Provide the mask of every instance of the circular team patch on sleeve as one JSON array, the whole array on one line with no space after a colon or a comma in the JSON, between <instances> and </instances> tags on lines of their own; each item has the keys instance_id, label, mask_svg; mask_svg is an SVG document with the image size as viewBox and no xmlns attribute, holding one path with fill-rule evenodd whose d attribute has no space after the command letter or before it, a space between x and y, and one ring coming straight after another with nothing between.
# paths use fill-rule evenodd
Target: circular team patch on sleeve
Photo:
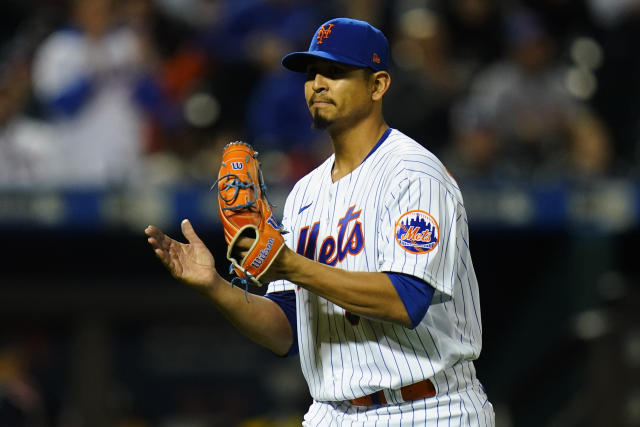
<instances>
[{"instance_id":1,"label":"circular team patch on sleeve","mask_svg":"<svg viewBox=\"0 0 640 427\"><path fill-rule=\"evenodd\" d=\"M400 217L396 223L395 228L395 238L397 243L405 250L413 254L421 254L430 252L437 246L439 239L439 230L438 225L434 218L427 212L419 210L413 210L407 212Z\"/></svg>"}]
</instances>

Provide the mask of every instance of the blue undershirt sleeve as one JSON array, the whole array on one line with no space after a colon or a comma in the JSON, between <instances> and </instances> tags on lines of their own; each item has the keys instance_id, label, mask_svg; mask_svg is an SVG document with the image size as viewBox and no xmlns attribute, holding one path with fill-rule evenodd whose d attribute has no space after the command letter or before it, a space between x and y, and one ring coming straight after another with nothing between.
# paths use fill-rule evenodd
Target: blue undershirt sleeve
<instances>
[{"instance_id":1,"label":"blue undershirt sleeve","mask_svg":"<svg viewBox=\"0 0 640 427\"><path fill-rule=\"evenodd\" d=\"M431 302L435 289L426 282L414 276L400 273L390 272L385 272L391 281L403 303L411 321L412 329L416 327L423 319Z\"/></svg>"},{"instance_id":2,"label":"blue undershirt sleeve","mask_svg":"<svg viewBox=\"0 0 640 427\"><path fill-rule=\"evenodd\" d=\"M285 356L291 356L298 353L297 325L296 308L296 298L295 291L290 290L288 291L274 292L265 294L265 297L276 303L282 310L287 317L293 333L293 342L288 352Z\"/></svg>"},{"instance_id":3,"label":"blue undershirt sleeve","mask_svg":"<svg viewBox=\"0 0 640 427\"><path fill-rule=\"evenodd\" d=\"M70 117L76 115L86 103L93 93L94 88L92 80L88 77L80 77L68 86L55 97L50 102L49 106L57 113Z\"/></svg>"},{"instance_id":4,"label":"blue undershirt sleeve","mask_svg":"<svg viewBox=\"0 0 640 427\"><path fill-rule=\"evenodd\" d=\"M162 105L164 101L162 91L157 81L149 75L144 75L139 77L133 89L133 97L138 104L147 111L153 113Z\"/></svg>"}]
</instances>

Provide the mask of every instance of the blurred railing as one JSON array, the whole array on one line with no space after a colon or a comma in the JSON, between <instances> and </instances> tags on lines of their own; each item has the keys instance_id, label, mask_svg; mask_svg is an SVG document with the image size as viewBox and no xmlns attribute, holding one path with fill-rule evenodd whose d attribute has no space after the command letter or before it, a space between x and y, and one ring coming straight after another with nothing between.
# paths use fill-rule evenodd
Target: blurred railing
<instances>
[{"instance_id":1,"label":"blurred railing","mask_svg":"<svg viewBox=\"0 0 640 427\"><path fill-rule=\"evenodd\" d=\"M150 223L163 227L175 227L182 218L189 218L201 228L213 228L218 226L216 194L204 185L119 190L13 191L0 191L0 227L23 226L49 228L69 228L81 231L108 229L112 227L138 229ZM507 182L501 184L481 182L460 183L469 217L470 227L475 229L494 228L521 228L566 229L572 231L622 232L637 227L640 219L640 183L618 180L604 180L581 184L548 183L544 184L522 184ZM276 212L280 215L288 189L270 186L269 197L276 206Z\"/></svg>"}]
</instances>

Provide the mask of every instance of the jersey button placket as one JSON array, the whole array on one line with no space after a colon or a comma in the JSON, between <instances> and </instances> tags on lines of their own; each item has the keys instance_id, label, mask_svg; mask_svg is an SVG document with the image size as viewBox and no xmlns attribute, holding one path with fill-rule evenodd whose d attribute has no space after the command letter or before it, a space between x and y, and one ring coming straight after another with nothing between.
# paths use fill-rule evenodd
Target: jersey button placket
<instances>
[{"instance_id":1,"label":"jersey button placket","mask_svg":"<svg viewBox=\"0 0 640 427\"><path fill-rule=\"evenodd\" d=\"M327 196L328 203L326 211L326 219L328 223L331 220L332 206L334 202L334 189L332 184L329 188Z\"/></svg>"}]
</instances>

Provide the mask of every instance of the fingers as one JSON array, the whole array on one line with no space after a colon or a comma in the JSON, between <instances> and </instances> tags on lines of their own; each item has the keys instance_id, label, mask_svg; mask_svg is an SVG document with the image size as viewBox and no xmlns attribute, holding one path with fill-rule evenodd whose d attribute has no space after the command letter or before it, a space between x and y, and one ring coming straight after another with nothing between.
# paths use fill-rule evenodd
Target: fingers
<instances>
[{"instance_id":1,"label":"fingers","mask_svg":"<svg viewBox=\"0 0 640 427\"><path fill-rule=\"evenodd\" d=\"M154 250L158 248L160 246L159 243L160 239L161 241L161 236L162 232L158 229L155 227L151 225L149 225L145 230L145 234L147 235L148 239L147 238L148 241L154 249Z\"/></svg>"},{"instance_id":2,"label":"fingers","mask_svg":"<svg viewBox=\"0 0 640 427\"><path fill-rule=\"evenodd\" d=\"M152 225L149 225L144 231L147 236L150 237L154 237L158 235L160 233L162 233L158 228Z\"/></svg>"},{"instance_id":3,"label":"fingers","mask_svg":"<svg viewBox=\"0 0 640 427\"><path fill-rule=\"evenodd\" d=\"M167 246L169 239L161 230L154 226L150 225L145 229L145 233L148 237L148 242L155 248Z\"/></svg>"},{"instance_id":4,"label":"fingers","mask_svg":"<svg viewBox=\"0 0 640 427\"><path fill-rule=\"evenodd\" d=\"M182 232L185 237L189 242L190 243L201 243L201 239L198 237L193 228L193 227L188 219L184 219L181 224L181 228Z\"/></svg>"},{"instance_id":5,"label":"fingers","mask_svg":"<svg viewBox=\"0 0 640 427\"><path fill-rule=\"evenodd\" d=\"M148 237L147 241L152 247L156 255L163 263L167 264L169 261L169 248L170 244L169 240L165 234L155 226L150 225L145 229L145 233Z\"/></svg>"},{"instance_id":6,"label":"fingers","mask_svg":"<svg viewBox=\"0 0 640 427\"><path fill-rule=\"evenodd\" d=\"M248 252L251 248L253 245L255 241L255 239L247 237L241 237L236 240L234 247L234 250L239 250L244 252Z\"/></svg>"},{"instance_id":7,"label":"fingers","mask_svg":"<svg viewBox=\"0 0 640 427\"><path fill-rule=\"evenodd\" d=\"M239 237L235 242L232 249L232 254L236 259L241 260L245 258L255 243L255 239L248 237Z\"/></svg>"},{"instance_id":8,"label":"fingers","mask_svg":"<svg viewBox=\"0 0 640 427\"><path fill-rule=\"evenodd\" d=\"M145 233L148 237L148 242L153 246L154 250L162 247L166 236L163 232L154 226L150 225L145 229Z\"/></svg>"}]
</instances>

